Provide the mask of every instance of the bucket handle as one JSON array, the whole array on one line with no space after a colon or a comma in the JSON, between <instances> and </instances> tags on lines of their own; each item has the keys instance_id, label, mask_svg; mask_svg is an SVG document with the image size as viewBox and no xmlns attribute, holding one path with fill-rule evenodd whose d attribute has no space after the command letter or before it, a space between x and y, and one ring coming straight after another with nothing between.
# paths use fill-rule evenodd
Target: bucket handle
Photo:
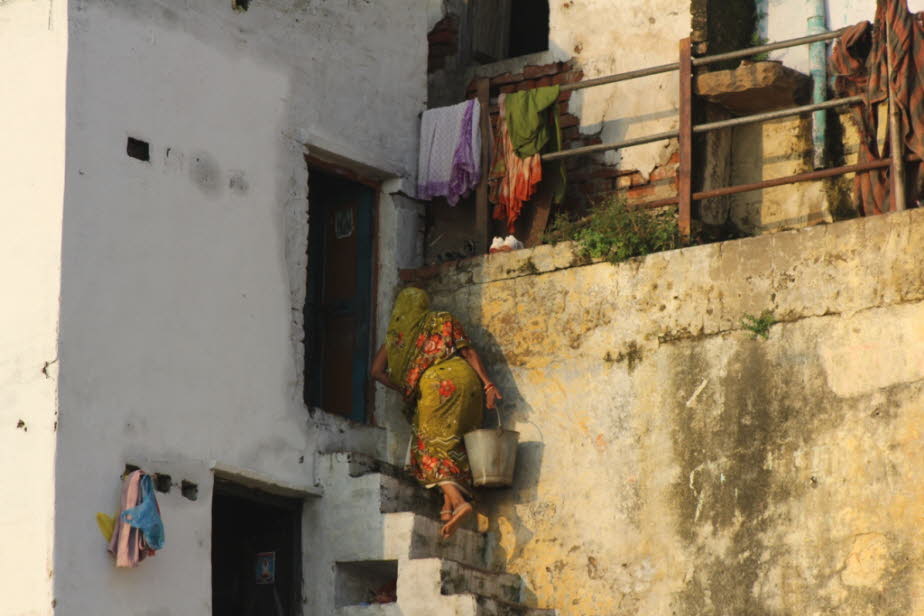
<instances>
[{"instance_id":1,"label":"bucket handle","mask_svg":"<svg viewBox=\"0 0 924 616\"><path fill-rule=\"evenodd\" d=\"M500 435L503 431L502 419L500 411L501 401L500 399L495 399L495 410L497 414L498 422L497 431Z\"/></svg>"}]
</instances>

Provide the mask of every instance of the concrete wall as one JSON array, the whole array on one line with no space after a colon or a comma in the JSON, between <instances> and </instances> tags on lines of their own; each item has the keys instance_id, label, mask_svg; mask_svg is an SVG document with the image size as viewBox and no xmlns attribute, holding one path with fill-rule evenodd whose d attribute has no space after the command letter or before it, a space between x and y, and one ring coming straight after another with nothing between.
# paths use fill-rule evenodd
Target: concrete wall
<instances>
[{"instance_id":1,"label":"concrete wall","mask_svg":"<svg viewBox=\"0 0 924 616\"><path fill-rule=\"evenodd\" d=\"M5 143L16 147L0 147L0 209L4 218L0 230L0 272L4 300L0 309L0 487L4 504L0 511L0 544L4 556L0 560L0 611L11 616L48 614L52 611L53 481L57 411L57 371L61 246L61 223L65 186L64 167L65 97L67 33L67 8L65 3L37 2L9 2L0 4L0 74L8 88L0 100L0 132Z\"/></svg>"},{"instance_id":2,"label":"concrete wall","mask_svg":"<svg viewBox=\"0 0 924 616\"><path fill-rule=\"evenodd\" d=\"M389 181L380 198L384 234L396 239L381 243L380 262L395 269L400 217L389 193L414 185L418 117L425 99L426 19L412 2L373 3L351 0L328 2L271 0L251 3L247 12L234 12L229 2L173 0L149 3L72 0L68 76L67 190L64 217L61 337L60 443L57 466L57 519L55 596L60 614L210 614L210 524L213 466L306 491L313 489L315 450L343 445L345 424L309 418L302 400L302 329L308 201L305 153L338 157ZM112 513L117 505L120 473L127 462L172 475L175 486L159 500L166 527L167 547L136 570L115 570L92 518L96 511ZM150 142L150 162L125 156L129 136ZM183 479L199 484L198 500L183 498L178 485Z\"/></svg>"},{"instance_id":3,"label":"concrete wall","mask_svg":"<svg viewBox=\"0 0 924 616\"><path fill-rule=\"evenodd\" d=\"M550 2L549 50L478 67L456 66L451 60L446 67L430 76L432 104L439 105L462 99L470 78L522 72L524 66L538 66L573 60L587 79L676 61L679 53L678 41L690 35L691 14L689 1L677 3L666 0L628 0L617 5L606 0L584 0L580 2ZM676 127L677 92L676 75L667 74L612 86L606 86L575 92L570 110L581 118L581 131L587 134L599 134L604 142L670 130ZM606 154L610 165L620 161L623 169L637 169L646 177L657 166L666 163L676 149L676 144L662 142ZM456 14L464 12L466 3L461 0L443 1L442 12L436 10L432 1L429 6L429 25L431 29L447 11ZM459 44L464 47L468 39L463 31L459 37ZM454 99L448 99L442 93L455 89ZM459 60L468 61L463 51Z\"/></svg>"},{"instance_id":4,"label":"concrete wall","mask_svg":"<svg viewBox=\"0 0 924 616\"><path fill-rule=\"evenodd\" d=\"M557 608L560 615L676 614L680 616L759 614L907 615L924 613L924 569L921 564L923 499L920 492L924 393L924 290L917 250L924 240L924 212L913 211L658 254L619 265L582 263L567 244L492 256L448 269L428 283L436 307L453 311L464 321L505 396L505 421L522 434L515 488L482 496L482 507L489 511L498 564L524 575L537 605ZM765 339L755 338L742 325L743 316L766 310L777 319Z\"/></svg>"},{"instance_id":5,"label":"concrete wall","mask_svg":"<svg viewBox=\"0 0 924 616\"><path fill-rule=\"evenodd\" d=\"M759 33L766 41L781 41L808 35L807 22L809 18L810 3L803 0L757 0ZM855 24L864 20L872 21L875 17L876 3L869 0L827 0L828 22L829 29L834 30ZM808 74L809 70L809 58L807 45L771 53L771 58L781 60L787 65ZM915 12L924 10L924 0L907 0L908 9Z\"/></svg>"}]
</instances>

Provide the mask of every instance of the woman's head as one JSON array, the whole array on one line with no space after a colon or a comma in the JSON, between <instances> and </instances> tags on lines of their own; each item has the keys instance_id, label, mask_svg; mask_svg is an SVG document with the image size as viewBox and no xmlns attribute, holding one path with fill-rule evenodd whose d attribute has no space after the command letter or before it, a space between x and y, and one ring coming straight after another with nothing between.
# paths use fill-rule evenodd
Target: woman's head
<instances>
[{"instance_id":1,"label":"woman's head","mask_svg":"<svg viewBox=\"0 0 924 616\"><path fill-rule=\"evenodd\" d=\"M428 294L424 290L414 287L409 287L402 290L396 299L394 308L392 314L392 322L396 323L407 319L412 321L418 319L420 314L425 312L429 309L430 301Z\"/></svg>"}]
</instances>

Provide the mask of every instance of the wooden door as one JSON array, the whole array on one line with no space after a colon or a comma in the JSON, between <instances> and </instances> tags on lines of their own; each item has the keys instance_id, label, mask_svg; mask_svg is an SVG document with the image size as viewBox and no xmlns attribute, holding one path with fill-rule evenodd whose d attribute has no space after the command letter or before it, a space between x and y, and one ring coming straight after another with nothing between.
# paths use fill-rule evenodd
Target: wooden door
<instances>
[{"instance_id":1,"label":"wooden door","mask_svg":"<svg viewBox=\"0 0 924 616\"><path fill-rule=\"evenodd\" d=\"M307 400L310 405L358 421L365 421L369 373L372 272L372 230L374 199L373 191L366 186L312 171L309 199L309 296L306 304Z\"/></svg>"}]
</instances>

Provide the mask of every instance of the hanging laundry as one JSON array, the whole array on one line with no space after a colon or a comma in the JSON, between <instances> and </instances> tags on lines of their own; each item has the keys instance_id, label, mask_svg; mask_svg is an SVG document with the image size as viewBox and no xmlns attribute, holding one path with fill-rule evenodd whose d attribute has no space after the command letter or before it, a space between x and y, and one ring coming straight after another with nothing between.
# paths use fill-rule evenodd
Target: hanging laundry
<instances>
[{"instance_id":1,"label":"hanging laundry","mask_svg":"<svg viewBox=\"0 0 924 616\"><path fill-rule=\"evenodd\" d=\"M557 105L560 89L557 85L515 92L508 96L506 102L506 118L511 142L516 154L522 158L530 157L536 154L561 151L562 146ZM566 184L565 168L561 160L546 165L554 171L548 179L557 182L553 188L553 201L559 204L564 196Z\"/></svg>"},{"instance_id":2,"label":"hanging laundry","mask_svg":"<svg viewBox=\"0 0 924 616\"><path fill-rule=\"evenodd\" d=\"M115 556L117 567L136 567L146 556L153 556L157 550L164 546L164 530L155 496L152 478L141 470L137 470L124 477L120 502L120 513L115 522L115 526L107 550Z\"/></svg>"},{"instance_id":3,"label":"hanging laundry","mask_svg":"<svg viewBox=\"0 0 924 616\"><path fill-rule=\"evenodd\" d=\"M565 169L561 161L546 164L544 173L540 153L561 150L561 138L558 123L557 101L559 94L558 85L500 95L498 125L495 135L494 154L489 177L489 198L495 205L492 218L505 221L508 233L513 233L524 203L532 198L544 176L555 183L552 189L553 203L560 203L564 196L566 184Z\"/></svg>"},{"instance_id":4,"label":"hanging laundry","mask_svg":"<svg viewBox=\"0 0 924 616\"><path fill-rule=\"evenodd\" d=\"M835 75L835 90L839 96L863 96L863 105L851 107L861 130L858 163L870 162L888 157L894 137L890 135L881 151L877 140L878 122L878 104L886 105L889 93L889 61L887 51L887 39L891 38L894 52L891 70L895 101L900 109L904 134L899 137L910 151L924 159L924 83L920 77L924 68L924 22L908 10L907 0L887 0L878 2L876 14L876 27L865 21L851 28L837 41L830 59L831 72ZM879 214L889 209L890 191L889 174L885 168L855 174L855 190L863 215ZM920 174L924 167L916 164L913 170ZM909 176L907 185L914 186L913 178Z\"/></svg>"},{"instance_id":5,"label":"hanging laundry","mask_svg":"<svg viewBox=\"0 0 924 616\"><path fill-rule=\"evenodd\" d=\"M422 115L419 157L417 198L429 201L435 197L445 197L450 205L454 205L477 185L481 177L480 163L481 159L480 106L476 100L470 100L452 106L428 110Z\"/></svg>"},{"instance_id":6,"label":"hanging laundry","mask_svg":"<svg viewBox=\"0 0 924 616\"><path fill-rule=\"evenodd\" d=\"M494 155L489 176L489 200L494 203L493 218L498 220L505 221L508 232L513 233L524 203L533 197L543 176L541 156L537 153L523 159L516 154L510 138L506 116L507 95L501 94L498 101L499 113L494 145Z\"/></svg>"}]
</instances>

